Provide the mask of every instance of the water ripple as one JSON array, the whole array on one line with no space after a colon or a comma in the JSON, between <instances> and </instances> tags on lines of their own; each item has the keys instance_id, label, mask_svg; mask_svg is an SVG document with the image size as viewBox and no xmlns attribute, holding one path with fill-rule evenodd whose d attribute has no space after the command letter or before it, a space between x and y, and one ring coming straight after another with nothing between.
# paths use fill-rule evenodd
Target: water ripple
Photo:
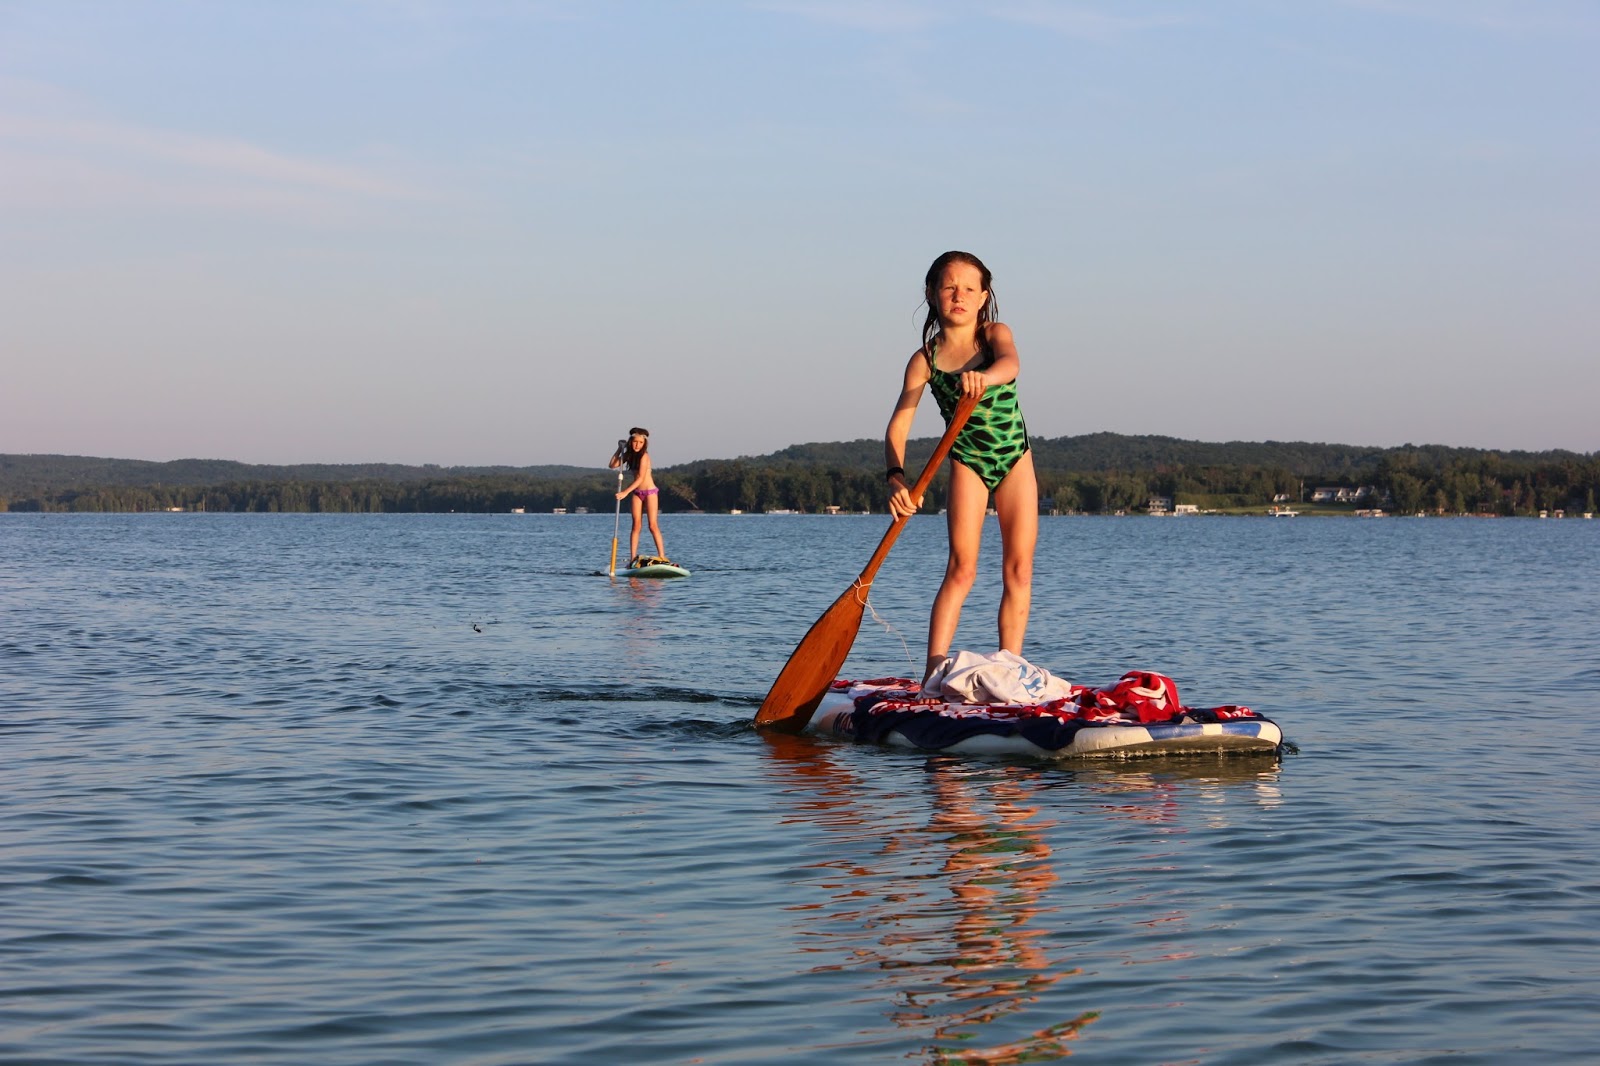
<instances>
[{"instance_id":1,"label":"water ripple","mask_svg":"<svg viewBox=\"0 0 1600 1066\"><path fill-rule=\"evenodd\" d=\"M924 1062L1276 1063L1581 1061L1599 1056L1600 824L1586 722L1600 690L1590 592L1570 575L1592 570L1600 545L1592 524L1057 520L1043 524L1029 656L1072 679L1101 684L1136 666L1171 674L1189 703L1244 702L1279 717L1300 753L1287 758L1058 766L934 756L754 732L748 719L801 632L853 577L882 528L871 519L674 517L674 547L697 571L683 583L609 582L574 562L609 546L610 516L0 516L7 594L0 606L0 723L9 744L0 966L9 989L0 1060L72 1063ZM923 626L943 529L934 519L913 521L871 591L874 609L847 668L875 676L901 669ZM980 581L962 623L968 647L990 640L997 590Z\"/></svg>"}]
</instances>

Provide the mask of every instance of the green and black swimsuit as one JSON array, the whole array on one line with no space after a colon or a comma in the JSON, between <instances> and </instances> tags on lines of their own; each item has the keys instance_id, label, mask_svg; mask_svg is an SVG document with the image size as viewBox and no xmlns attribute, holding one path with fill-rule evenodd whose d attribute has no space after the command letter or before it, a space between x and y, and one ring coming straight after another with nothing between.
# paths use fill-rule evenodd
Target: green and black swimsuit
<instances>
[{"instance_id":1,"label":"green and black swimsuit","mask_svg":"<svg viewBox=\"0 0 1600 1066\"><path fill-rule=\"evenodd\" d=\"M980 477L991 492L995 490L1030 446L1024 421L1017 399L1016 382L988 386L952 448L951 457L965 465ZM937 345L936 341L927 355L930 366L929 384L947 425L950 421L961 397L960 374L940 370L936 365ZM994 364L994 352L986 350L983 363L975 369L985 370Z\"/></svg>"}]
</instances>

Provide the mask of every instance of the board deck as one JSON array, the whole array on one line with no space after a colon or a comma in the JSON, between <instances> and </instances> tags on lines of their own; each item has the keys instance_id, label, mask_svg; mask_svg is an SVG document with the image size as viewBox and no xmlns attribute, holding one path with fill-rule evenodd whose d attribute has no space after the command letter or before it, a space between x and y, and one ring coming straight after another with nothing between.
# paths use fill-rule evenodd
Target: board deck
<instances>
[{"instance_id":1,"label":"board deck","mask_svg":"<svg viewBox=\"0 0 1600 1066\"><path fill-rule=\"evenodd\" d=\"M617 570L615 576L624 577L655 578L669 578L688 577L692 573L688 569L672 564L662 564L658 563L642 567Z\"/></svg>"},{"instance_id":2,"label":"board deck","mask_svg":"<svg viewBox=\"0 0 1600 1066\"><path fill-rule=\"evenodd\" d=\"M814 734L948 753L1021 756L1052 759L1208 754L1277 755L1284 743L1281 727L1272 720L1243 707L1179 708L1171 720L1143 722L1115 714L1084 717L1066 700L1044 705L992 704L947 704L915 698L916 683L906 679L872 682L837 681L824 696L806 728Z\"/></svg>"}]
</instances>

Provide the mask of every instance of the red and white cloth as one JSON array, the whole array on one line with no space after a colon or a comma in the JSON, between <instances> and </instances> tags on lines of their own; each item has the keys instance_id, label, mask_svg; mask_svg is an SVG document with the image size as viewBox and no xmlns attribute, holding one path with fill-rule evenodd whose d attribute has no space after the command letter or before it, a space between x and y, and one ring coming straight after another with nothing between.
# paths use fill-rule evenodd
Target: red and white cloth
<instances>
[{"instance_id":1,"label":"red and white cloth","mask_svg":"<svg viewBox=\"0 0 1600 1066\"><path fill-rule=\"evenodd\" d=\"M1206 708L1184 707L1172 678L1149 671L1130 670L1112 685L1100 688L1069 683L1007 652L990 655L956 654L930 676L928 686L921 689L910 679L836 680L831 688L848 696L855 708L847 720L835 725L832 731L875 743L896 730L917 746L937 750L974 734L1022 735L1039 747L1054 751L1068 746L1079 729L1187 722L1216 723L1263 717L1247 706L1229 705ZM1041 694L1016 697L1013 686L1039 685Z\"/></svg>"}]
</instances>

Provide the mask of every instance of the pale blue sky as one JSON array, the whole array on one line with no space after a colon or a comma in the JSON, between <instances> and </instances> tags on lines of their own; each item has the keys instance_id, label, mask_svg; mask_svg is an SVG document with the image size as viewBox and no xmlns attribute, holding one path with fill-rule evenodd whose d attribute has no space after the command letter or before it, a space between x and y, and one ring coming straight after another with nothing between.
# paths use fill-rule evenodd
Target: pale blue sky
<instances>
[{"instance_id":1,"label":"pale blue sky","mask_svg":"<svg viewBox=\"0 0 1600 1066\"><path fill-rule=\"evenodd\" d=\"M649 426L658 463L768 452L795 442L880 437L921 322L920 277L935 254L960 247L985 258L1022 357L1022 403L1035 436L1111 431L1192 438L1600 450L1600 3L1565 0L1258 0L1213 3L888 0L641 2L443 0L0 0L0 451L283 462L600 463L630 424ZM916 432L940 428L927 399Z\"/></svg>"}]
</instances>

